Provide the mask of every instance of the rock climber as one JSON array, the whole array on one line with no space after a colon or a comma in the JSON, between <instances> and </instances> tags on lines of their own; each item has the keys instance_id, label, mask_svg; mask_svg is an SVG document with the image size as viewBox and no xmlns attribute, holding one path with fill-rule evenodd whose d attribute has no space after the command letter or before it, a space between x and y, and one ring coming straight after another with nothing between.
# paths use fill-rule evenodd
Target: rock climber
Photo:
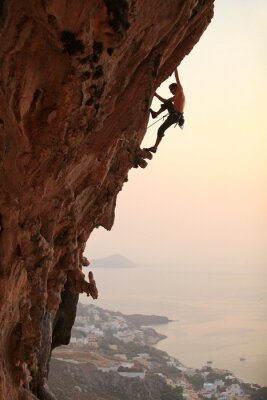
<instances>
[{"instance_id":1,"label":"rock climber","mask_svg":"<svg viewBox=\"0 0 267 400\"><path fill-rule=\"evenodd\" d=\"M159 128L157 134L157 138L154 146L144 149L151 152L156 153L159 144L164 136L165 131L173 124L178 124L182 129L184 124L184 118L183 114L185 102L185 98L182 86L181 85L178 74L178 70L176 68L175 75L176 83L171 83L168 88L173 95L173 97L166 99L163 98L156 93L155 92L155 96L162 102L160 109L156 112L151 109L149 110L151 114L152 118L155 118L161 113L165 110L167 110L169 114L167 118Z\"/></svg>"}]
</instances>

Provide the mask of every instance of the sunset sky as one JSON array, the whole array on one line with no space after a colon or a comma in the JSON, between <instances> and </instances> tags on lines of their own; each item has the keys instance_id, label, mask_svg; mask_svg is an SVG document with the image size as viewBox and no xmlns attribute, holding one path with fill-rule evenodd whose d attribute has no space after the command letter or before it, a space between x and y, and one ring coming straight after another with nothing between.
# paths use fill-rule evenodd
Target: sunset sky
<instances>
[{"instance_id":1,"label":"sunset sky","mask_svg":"<svg viewBox=\"0 0 267 400\"><path fill-rule=\"evenodd\" d=\"M111 233L100 228L94 231L88 243L86 252L89 259L102 257L116 253L122 254L139 264L160 264L197 266L242 266L264 268L267 260L267 111L266 102L267 88L267 0L215 0L215 15L210 25L193 50L181 63L179 72L186 98L184 130L169 128L156 154L146 169L130 170L129 180L118 197L115 223ZM154 144L158 124L148 130L143 143L144 147ZM168 87L171 80L161 85L157 92L163 96L169 96ZM160 101L154 100L152 108L157 109Z\"/></svg>"}]
</instances>

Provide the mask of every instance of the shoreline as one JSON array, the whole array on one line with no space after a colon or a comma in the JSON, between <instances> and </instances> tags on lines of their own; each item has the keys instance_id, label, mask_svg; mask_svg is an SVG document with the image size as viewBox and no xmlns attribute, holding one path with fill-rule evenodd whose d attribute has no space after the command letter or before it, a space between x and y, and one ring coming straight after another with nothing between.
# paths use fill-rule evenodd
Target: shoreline
<instances>
[{"instance_id":1,"label":"shoreline","mask_svg":"<svg viewBox=\"0 0 267 400\"><path fill-rule=\"evenodd\" d=\"M166 316L162 316L136 313L130 314L125 314L119 311L115 311L103 309L97 306L91 305L93 308L108 312L109 313L114 316L120 316L126 319L128 322L136 324L141 329L150 330L150 337L146 343L151 346L157 350L161 351L166 352L168 356L176 360L182 365L187 368L191 368L197 370L205 368L209 368L217 370L227 371L232 375L239 381L247 384L256 385L263 387L267 386L266 384L258 383L253 382L253 378L248 380L238 376L231 368L227 367L221 367L215 365L216 361L215 362L208 357L206 361L202 363L199 367L195 366L193 368L194 363L189 362L185 361L180 361L180 356L174 355L172 351L158 347L156 346L161 342L168 341L169 337L167 334L159 332L157 329L162 327L171 323L177 323L180 321L175 319L170 319ZM245 362L240 359L244 357L240 356L239 358L239 362ZM88 304L84 304L85 307L88 307ZM152 319L155 322L151 323Z\"/></svg>"},{"instance_id":2,"label":"shoreline","mask_svg":"<svg viewBox=\"0 0 267 400\"><path fill-rule=\"evenodd\" d=\"M80 304L77 309L77 316L72 333L71 344L54 350L52 356L52 366L63 362L69 370L76 374L78 379L90 370L98 383L98 390L103 392L103 385L107 388L115 382L117 392L123 386L128 387L130 383L137 386L144 394L140 399L147 399L146 387L152 386L156 391L155 398L160 398L160 390L168 391L172 396L179 393L179 399L185 398L181 396L182 392L186 399L200 400L212 395L214 399L221 400L221 393L224 393L224 400L229 400L233 398L233 394L238 395L237 400L249 400L251 393L267 389L257 385L246 384L229 370L206 365L199 368L187 367L186 363L181 362L178 357L172 356L172 352L160 350L156 347L158 343L169 338L164 335L154 329L160 325L147 325L152 321L161 321L161 327L163 320L166 326L171 322L168 318L154 315L148 316L140 314L131 316L93 306L86 306ZM62 377L61 372L56 369L55 376L50 378L56 380L56 389L62 392ZM135 389L126 400L135 400ZM92 390L85 382L84 391ZM161 390L157 385L160 380Z\"/></svg>"},{"instance_id":3,"label":"shoreline","mask_svg":"<svg viewBox=\"0 0 267 400\"><path fill-rule=\"evenodd\" d=\"M258 385L262 387L267 387L267 379L264 380L251 377L247 377L248 373L250 376L250 362L252 362L250 358L241 354L234 360L237 368L232 368L225 362L220 362L216 356L214 358L209 354L207 354L207 358L202 361L201 360L197 363L190 361L186 360L186 356L181 358L181 353L178 354L169 347L173 347L173 342L169 335L165 332L163 327L163 333L161 330L162 326L155 326L156 331L166 337L158 341L154 346L159 350L165 351L172 356L180 361L185 366L189 365L193 368L200 369L205 367L209 367L217 369L221 369L229 372L235 376L239 380L246 383ZM161 345L161 341L167 343L167 345ZM182 341L183 337L181 337L181 347L182 345ZM175 323L179 321L171 321ZM241 375L246 375L245 377Z\"/></svg>"}]
</instances>

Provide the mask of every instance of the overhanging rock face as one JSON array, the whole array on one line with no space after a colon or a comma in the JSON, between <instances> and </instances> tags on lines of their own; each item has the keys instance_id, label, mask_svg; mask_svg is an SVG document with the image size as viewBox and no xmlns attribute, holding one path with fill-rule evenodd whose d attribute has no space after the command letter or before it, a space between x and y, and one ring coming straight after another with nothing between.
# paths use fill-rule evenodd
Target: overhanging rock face
<instances>
[{"instance_id":1,"label":"overhanging rock face","mask_svg":"<svg viewBox=\"0 0 267 400\"><path fill-rule=\"evenodd\" d=\"M213 0L26 0L1 0L0 5L0 182L1 189L0 208L0 247L1 257L0 284L1 324L0 347L0 398L6 400L53 399L46 385L51 348L68 343L75 316L78 294L84 291L96 298L97 294L93 278L87 283L81 271L81 266L87 264L83 252L87 239L94 228L100 225L110 230L113 223L116 197L126 179L130 167L146 166L146 152L141 151L139 146L145 134L151 100L158 85L167 78L199 39L213 16Z\"/></svg>"}]
</instances>

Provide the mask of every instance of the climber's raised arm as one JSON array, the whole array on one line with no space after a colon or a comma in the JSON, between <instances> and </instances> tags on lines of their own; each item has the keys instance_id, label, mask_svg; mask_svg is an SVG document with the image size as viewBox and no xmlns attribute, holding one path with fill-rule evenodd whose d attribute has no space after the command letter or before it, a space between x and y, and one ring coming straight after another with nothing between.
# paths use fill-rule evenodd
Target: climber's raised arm
<instances>
[{"instance_id":1,"label":"climber's raised arm","mask_svg":"<svg viewBox=\"0 0 267 400\"><path fill-rule=\"evenodd\" d=\"M155 96L161 101L164 102L168 101L168 100L162 97L155 92Z\"/></svg>"},{"instance_id":2,"label":"climber's raised arm","mask_svg":"<svg viewBox=\"0 0 267 400\"><path fill-rule=\"evenodd\" d=\"M178 69L176 68L174 72L175 76L176 82L179 88L180 87L181 88L182 87L180 82L178 73Z\"/></svg>"}]
</instances>

